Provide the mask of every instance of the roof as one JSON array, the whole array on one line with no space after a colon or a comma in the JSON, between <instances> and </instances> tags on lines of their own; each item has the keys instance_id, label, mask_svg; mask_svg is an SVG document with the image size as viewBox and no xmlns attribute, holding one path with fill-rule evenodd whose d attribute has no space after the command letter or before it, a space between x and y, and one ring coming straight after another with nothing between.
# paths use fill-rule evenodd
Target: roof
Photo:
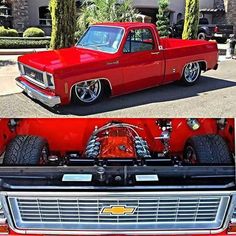
<instances>
[{"instance_id":1,"label":"roof","mask_svg":"<svg viewBox=\"0 0 236 236\"><path fill-rule=\"evenodd\" d=\"M104 22L102 23L100 23L94 24L98 26L98 25L103 26L108 26L121 27L127 29L125 28L136 27L151 26L155 25L154 24L148 23L132 22L106 22L108 23Z\"/></svg>"}]
</instances>

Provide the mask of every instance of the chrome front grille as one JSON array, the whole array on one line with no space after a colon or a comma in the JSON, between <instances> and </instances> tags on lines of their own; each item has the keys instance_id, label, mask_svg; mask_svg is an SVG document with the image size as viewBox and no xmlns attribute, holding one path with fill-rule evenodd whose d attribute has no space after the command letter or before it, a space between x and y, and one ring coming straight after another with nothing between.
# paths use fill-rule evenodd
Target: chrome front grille
<instances>
[{"instance_id":1,"label":"chrome front grille","mask_svg":"<svg viewBox=\"0 0 236 236\"><path fill-rule=\"evenodd\" d=\"M22 74L28 79L32 82L34 82L38 84L43 86L45 85L44 78L44 73L42 72L27 66L22 64L19 65L19 66Z\"/></svg>"},{"instance_id":2,"label":"chrome front grille","mask_svg":"<svg viewBox=\"0 0 236 236\"><path fill-rule=\"evenodd\" d=\"M183 230L194 229L198 230L211 229L216 229L221 228L227 208L229 200L228 196L144 196L134 196L123 197L115 196L104 197L106 196L89 197L91 196L61 197L9 197L8 199L15 226L19 229L70 230ZM127 209L134 209L132 213L120 215L104 214L102 209L110 209L118 206Z\"/></svg>"}]
</instances>

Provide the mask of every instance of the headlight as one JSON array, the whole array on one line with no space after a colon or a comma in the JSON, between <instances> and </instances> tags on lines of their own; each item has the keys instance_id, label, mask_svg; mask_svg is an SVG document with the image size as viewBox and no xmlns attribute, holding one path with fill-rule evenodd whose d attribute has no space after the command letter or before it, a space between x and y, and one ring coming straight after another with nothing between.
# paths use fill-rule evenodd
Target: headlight
<instances>
[{"instance_id":1,"label":"headlight","mask_svg":"<svg viewBox=\"0 0 236 236\"><path fill-rule=\"evenodd\" d=\"M52 75L47 73L47 79L48 87L52 89L55 89L54 79Z\"/></svg>"},{"instance_id":2,"label":"headlight","mask_svg":"<svg viewBox=\"0 0 236 236\"><path fill-rule=\"evenodd\" d=\"M18 62L18 68L21 75L23 74L23 71L21 63Z\"/></svg>"}]
</instances>

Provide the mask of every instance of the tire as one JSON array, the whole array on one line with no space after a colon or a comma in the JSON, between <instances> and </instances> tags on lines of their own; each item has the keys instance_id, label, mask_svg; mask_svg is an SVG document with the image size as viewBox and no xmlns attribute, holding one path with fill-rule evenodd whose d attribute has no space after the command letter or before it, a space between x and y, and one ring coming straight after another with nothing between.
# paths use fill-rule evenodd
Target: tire
<instances>
[{"instance_id":1,"label":"tire","mask_svg":"<svg viewBox=\"0 0 236 236\"><path fill-rule=\"evenodd\" d=\"M195 136L188 139L185 145L183 156L183 159L184 163L194 165L194 164L211 165L226 165L233 164L233 159L227 144L223 138L221 136L217 135L205 135L203 136Z\"/></svg>"},{"instance_id":2,"label":"tire","mask_svg":"<svg viewBox=\"0 0 236 236\"><path fill-rule=\"evenodd\" d=\"M36 136L18 136L12 140L7 147L6 150L3 161L3 165L15 166L26 165L32 166L45 164L49 152L48 148L48 144L46 140L40 137Z\"/></svg>"},{"instance_id":3,"label":"tire","mask_svg":"<svg viewBox=\"0 0 236 236\"><path fill-rule=\"evenodd\" d=\"M205 33L204 32L200 32L197 37L199 40L206 40L206 38L207 38Z\"/></svg>"},{"instance_id":4,"label":"tire","mask_svg":"<svg viewBox=\"0 0 236 236\"><path fill-rule=\"evenodd\" d=\"M192 62L188 64L184 67L183 74L181 80L182 84L187 86L191 86L195 84L196 84L199 79L201 75L201 66L199 62Z\"/></svg>"},{"instance_id":5,"label":"tire","mask_svg":"<svg viewBox=\"0 0 236 236\"><path fill-rule=\"evenodd\" d=\"M105 87L102 81L100 80L90 80L92 81L87 81L79 83L74 86L72 90L72 102L77 104L84 105L91 105L96 103L102 100L105 94ZM95 95L94 99L92 99L92 97L90 93L89 92L93 90L90 90L90 87L92 83L93 83L97 86L96 89L97 89L95 94L95 90L93 91ZM86 94L84 98L82 98L82 97L85 91ZM84 84L87 83L88 85Z\"/></svg>"}]
</instances>

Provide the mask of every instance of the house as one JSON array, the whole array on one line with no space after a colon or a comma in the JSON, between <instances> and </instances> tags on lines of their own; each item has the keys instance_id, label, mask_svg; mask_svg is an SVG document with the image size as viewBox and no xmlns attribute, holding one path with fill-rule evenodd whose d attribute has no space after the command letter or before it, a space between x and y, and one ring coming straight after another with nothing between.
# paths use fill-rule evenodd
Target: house
<instances>
[{"instance_id":1,"label":"house","mask_svg":"<svg viewBox=\"0 0 236 236\"><path fill-rule=\"evenodd\" d=\"M51 24L50 13L48 9L49 0L6 0L8 6L11 10L12 22L12 26L16 29L21 32L28 26L38 26L42 28L49 35L51 28ZM236 0L200 0L200 8L201 16L207 17L210 23L227 23L234 24L236 29ZM158 9L158 0L132 0L135 8L143 15L149 16L149 18L154 24L156 21L156 16ZM185 7L185 0L169 0L170 2L169 8L170 12L170 19L171 25L184 17ZM83 0L77 0L77 6L80 7ZM124 0L118 0L118 2L122 2Z\"/></svg>"}]
</instances>

